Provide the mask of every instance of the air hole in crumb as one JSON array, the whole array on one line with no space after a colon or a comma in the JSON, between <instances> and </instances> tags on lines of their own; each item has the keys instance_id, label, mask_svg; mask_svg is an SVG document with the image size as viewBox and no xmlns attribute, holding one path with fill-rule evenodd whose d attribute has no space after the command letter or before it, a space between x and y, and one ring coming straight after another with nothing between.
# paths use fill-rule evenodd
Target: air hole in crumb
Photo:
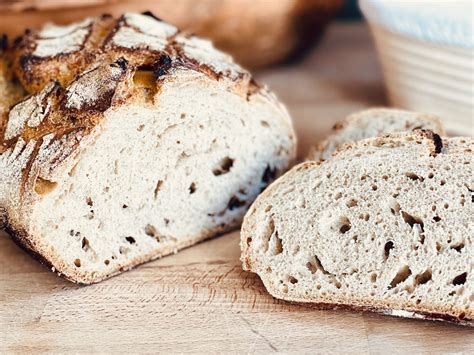
<instances>
[{"instance_id":1,"label":"air hole in crumb","mask_svg":"<svg viewBox=\"0 0 474 355\"><path fill-rule=\"evenodd\" d=\"M460 253L463 248L465 247L464 243L460 242L462 243L460 243L456 245L452 245L451 248L452 249L453 249Z\"/></svg>"},{"instance_id":2,"label":"air hole in crumb","mask_svg":"<svg viewBox=\"0 0 474 355\"><path fill-rule=\"evenodd\" d=\"M389 288L393 288L397 286L399 284L403 282L411 275L411 271L409 267L406 265L401 268L400 269L391 282Z\"/></svg>"},{"instance_id":3,"label":"air hole in crumb","mask_svg":"<svg viewBox=\"0 0 474 355\"><path fill-rule=\"evenodd\" d=\"M444 179L440 181L440 185L443 186L447 183L446 182Z\"/></svg>"},{"instance_id":4,"label":"air hole in crumb","mask_svg":"<svg viewBox=\"0 0 474 355\"><path fill-rule=\"evenodd\" d=\"M471 202L474 203L474 188L470 188L466 183L465 186L467 189L471 194Z\"/></svg>"},{"instance_id":5,"label":"air hole in crumb","mask_svg":"<svg viewBox=\"0 0 474 355\"><path fill-rule=\"evenodd\" d=\"M156 228L152 225L151 224L147 224L144 229L146 235L150 236L151 237L156 237L157 233L157 232Z\"/></svg>"},{"instance_id":6,"label":"air hole in crumb","mask_svg":"<svg viewBox=\"0 0 474 355\"><path fill-rule=\"evenodd\" d=\"M399 214L401 208L399 204L396 200L392 200L390 204L390 210L392 214L397 215Z\"/></svg>"},{"instance_id":7,"label":"air hole in crumb","mask_svg":"<svg viewBox=\"0 0 474 355\"><path fill-rule=\"evenodd\" d=\"M422 220L422 219L419 218L408 213L404 211L402 211L402 216L405 222L410 225L411 228L414 228L415 225L419 225L421 230L421 234L424 230L424 224Z\"/></svg>"},{"instance_id":8,"label":"air hole in crumb","mask_svg":"<svg viewBox=\"0 0 474 355\"><path fill-rule=\"evenodd\" d=\"M106 259L105 261L104 259L104 264L107 265L111 264L110 263L110 260Z\"/></svg>"},{"instance_id":9,"label":"air hole in crumb","mask_svg":"<svg viewBox=\"0 0 474 355\"><path fill-rule=\"evenodd\" d=\"M135 239L133 237L129 236L125 238L128 243L132 244L136 243Z\"/></svg>"},{"instance_id":10,"label":"air hole in crumb","mask_svg":"<svg viewBox=\"0 0 474 355\"><path fill-rule=\"evenodd\" d=\"M377 280L377 275L376 273L372 273L371 276L371 277L370 279L372 283L375 283Z\"/></svg>"},{"instance_id":11,"label":"air hole in crumb","mask_svg":"<svg viewBox=\"0 0 474 355\"><path fill-rule=\"evenodd\" d=\"M275 230L275 226L273 218L270 217L267 222L266 225L265 229L263 232L263 233L262 237L265 244L265 252L267 252L269 247L269 243L272 236Z\"/></svg>"},{"instance_id":12,"label":"air hole in crumb","mask_svg":"<svg viewBox=\"0 0 474 355\"><path fill-rule=\"evenodd\" d=\"M215 176L219 176L228 173L232 167L234 163L234 160L229 157L226 157L222 159L218 164L212 171Z\"/></svg>"},{"instance_id":13,"label":"air hole in crumb","mask_svg":"<svg viewBox=\"0 0 474 355\"><path fill-rule=\"evenodd\" d=\"M350 230L351 228L351 224L348 218L346 217L342 217L340 221L340 225L341 224L339 229L340 233L344 234Z\"/></svg>"},{"instance_id":14,"label":"air hole in crumb","mask_svg":"<svg viewBox=\"0 0 474 355\"><path fill-rule=\"evenodd\" d=\"M460 285L465 284L467 277L467 272L465 272L457 276L453 279L453 285Z\"/></svg>"},{"instance_id":15,"label":"air hole in crumb","mask_svg":"<svg viewBox=\"0 0 474 355\"><path fill-rule=\"evenodd\" d=\"M77 267L81 267L81 260L79 259L75 259L74 261L74 265Z\"/></svg>"},{"instance_id":16,"label":"air hole in crumb","mask_svg":"<svg viewBox=\"0 0 474 355\"><path fill-rule=\"evenodd\" d=\"M88 251L90 249L90 245L88 239L84 237L82 240L81 244L81 248L85 251Z\"/></svg>"},{"instance_id":17,"label":"air hole in crumb","mask_svg":"<svg viewBox=\"0 0 474 355\"><path fill-rule=\"evenodd\" d=\"M317 269L317 267L315 263L311 261L308 261L306 264L307 269L313 274L316 273Z\"/></svg>"},{"instance_id":18,"label":"air hole in crumb","mask_svg":"<svg viewBox=\"0 0 474 355\"><path fill-rule=\"evenodd\" d=\"M137 131L141 132L141 130L142 132L145 126L146 125L142 124L137 127Z\"/></svg>"},{"instance_id":19,"label":"air hole in crumb","mask_svg":"<svg viewBox=\"0 0 474 355\"><path fill-rule=\"evenodd\" d=\"M42 178L38 177L35 182L35 192L39 195L45 195L49 193L54 190L57 186L57 182L50 181Z\"/></svg>"},{"instance_id":20,"label":"air hole in crumb","mask_svg":"<svg viewBox=\"0 0 474 355\"><path fill-rule=\"evenodd\" d=\"M248 237L246 241L248 247L249 245L250 247L251 241L252 243L252 238L250 237Z\"/></svg>"},{"instance_id":21,"label":"air hole in crumb","mask_svg":"<svg viewBox=\"0 0 474 355\"><path fill-rule=\"evenodd\" d=\"M434 222L438 222L441 221L441 218L438 216L434 216L433 219Z\"/></svg>"},{"instance_id":22,"label":"air hole in crumb","mask_svg":"<svg viewBox=\"0 0 474 355\"><path fill-rule=\"evenodd\" d=\"M462 320L463 319L465 318L465 312L463 312L459 314L458 317L458 318Z\"/></svg>"},{"instance_id":23,"label":"air hole in crumb","mask_svg":"<svg viewBox=\"0 0 474 355\"><path fill-rule=\"evenodd\" d=\"M268 122L264 120L263 120L261 121L260 122L261 126L267 128L270 126Z\"/></svg>"},{"instance_id":24,"label":"air hole in crumb","mask_svg":"<svg viewBox=\"0 0 474 355\"><path fill-rule=\"evenodd\" d=\"M340 289L342 286L342 284L338 281L337 280L334 284L337 289Z\"/></svg>"},{"instance_id":25,"label":"air hole in crumb","mask_svg":"<svg viewBox=\"0 0 474 355\"><path fill-rule=\"evenodd\" d=\"M158 180L156 186L154 190L154 198L157 199L158 194L162 186L163 182L162 180Z\"/></svg>"},{"instance_id":26,"label":"air hole in crumb","mask_svg":"<svg viewBox=\"0 0 474 355\"><path fill-rule=\"evenodd\" d=\"M449 208L449 204L447 203L445 203L444 206L445 209L448 209Z\"/></svg>"},{"instance_id":27,"label":"air hole in crumb","mask_svg":"<svg viewBox=\"0 0 474 355\"><path fill-rule=\"evenodd\" d=\"M189 193L192 194L196 191L196 184L193 182L192 182L189 187Z\"/></svg>"},{"instance_id":28,"label":"air hole in crumb","mask_svg":"<svg viewBox=\"0 0 474 355\"><path fill-rule=\"evenodd\" d=\"M342 197L342 193L341 192L337 192L334 197L335 200L338 200Z\"/></svg>"},{"instance_id":29,"label":"air hole in crumb","mask_svg":"<svg viewBox=\"0 0 474 355\"><path fill-rule=\"evenodd\" d=\"M434 176L435 175L431 172L428 174L428 178L432 179Z\"/></svg>"},{"instance_id":30,"label":"air hole in crumb","mask_svg":"<svg viewBox=\"0 0 474 355\"><path fill-rule=\"evenodd\" d=\"M421 177L416 174L412 172L409 172L405 173L405 176L412 180L417 180L421 182L425 181L424 180L423 177Z\"/></svg>"},{"instance_id":31,"label":"air hole in crumb","mask_svg":"<svg viewBox=\"0 0 474 355\"><path fill-rule=\"evenodd\" d=\"M316 254L314 257L314 262L317 268L318 269L323 272L323 273L327 275L328 274L330 273L323 267L323 266L318 256Z\"/></svg>"},{"instance_id":32,"label":"air hole in crumb","mask_svg":"<svg viewBox=\"0 0 474 355\"><path fill-rule=\"evenodd\" d=\"M377 185L373 184L371 187L373 191L376 191L377 189Z\"/></svg>"},{"instance_id":33,"label":"air hole in crumb","mask_svg":"<svg viewBox=\"0 0 474 355\"><path fill-rule=\"evenodd\" d=\"M290 283L294 284L298 283L298 281L295 277L291 276L289 276L289 279L288 277Z\"/></svg>"},{"instance_id":34,"label":"air hole in crumb","mask_svg":"<svg viewBox=\"0 0 474 355\"><path fill-rule=\"evenodd\" d=\"M124 209L128 208L128 205L124 204L122 206L123 210Z\"/></svg>"},{"instance_id":35,"label":"air hole in crumb","mask_svg":"<svg viewBox=\"0 0 474 355\"><path fill-rule=\"evenodd\" d=\"M442 250L442 245L438 242L436 242L436 249L438 253Z\"/></svg>"},{"instance_id":36,"label":"air hole in crumb","mask_svg":"<svg viewBox=\"0 0 474 355\"><path fill-rule=\"evenodd\" d=\"M91 198L92 197L87 197L86 200L87 205L91 207L93 206L93 202Z\"/></svg>"},{"instance_id":37,"label":"air hole in crumb","mask_svg":"<svg viewBox=\"0 0 474 355\"><path fill-rule=\"evenodd\" d=\"M267 165L265 169L261 178L261 180L264 186L262 189L263 192L264 187L274 180L275 180L277 173L277 169L275 168L271 168L270 165Z\"/></svg>"},{"instance_id":38,"label":"air hole in crumb","mask_svg":"<svg viewBox=\"0 0 474 355\"><path fill-rule=\"evenodd\" d=\"M283 247L281 238L279 238L278 233L278 231L275 231L275 232L270 239L269 245L269 249L270 255L275 256L282 253L283 251Z\"/></svg>"},{"instance_id":39,"label":"air hole in crumb","mask_svg":"<svg viewBox=\"0 0 474 355\"><path fill-rule=\"evenodd\" d=\"M388 241L385 245L384 247L385 259L389 259L388 258L390 254L390 251L394 248L394 244L393 241Z\"/></svg>"},{"instance_id":40,"label":"air hole in crumb","mask_svg":"<svg viewBox=\"0 0 474 355\"><path fill-rule=\"evenodd\" d=\"M431 269L428 269L423 272L424 273L418 274L415 278L415 286L419 285L424 284L431 280L432 276L432 274Z\"/></svg>"},{"instance_id":41,"label":"air hole in crumb","mask_svg":"<svg viewBox=\"0 0 474 355\"><path fill-rule=\"evenodd\" d=\"M354 199L350 199L350 200L346 202L346 206L349 208L350 208L354 207L358 205L358 201Z\"/></svg>"},{"instance_id":42,"label":"air hole in crumb","mask_svg":"<svg viewBox=\"0 0 474 355\"><path fill-rule=\"evenodd\" d=\"M241 200L235 196L232 196L227 205L227 209L230 211L243 207L246 203L246 201Z\"/></svg>"}]
</instances>

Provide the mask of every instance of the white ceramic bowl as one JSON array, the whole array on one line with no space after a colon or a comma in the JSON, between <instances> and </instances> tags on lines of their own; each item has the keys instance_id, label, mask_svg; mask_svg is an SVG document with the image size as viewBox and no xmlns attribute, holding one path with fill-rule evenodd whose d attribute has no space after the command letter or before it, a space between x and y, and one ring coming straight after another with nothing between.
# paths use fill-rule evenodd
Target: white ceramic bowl
<instances>
[{"instance_id":1,"label":"white ceramic bowl","mask_svg":"<svg viewBox=\"0 0 474 355\"><path fill-rule=\"evenodd\" d=\"M393 106L429 113L434 113L442 118L450 134L474 136L474 36L473 32L474 20L473 11L474 5L472 1L424 0L358 0L361 9L368 21L378 50L389 98Z\"/></svg>"}]
</instances>

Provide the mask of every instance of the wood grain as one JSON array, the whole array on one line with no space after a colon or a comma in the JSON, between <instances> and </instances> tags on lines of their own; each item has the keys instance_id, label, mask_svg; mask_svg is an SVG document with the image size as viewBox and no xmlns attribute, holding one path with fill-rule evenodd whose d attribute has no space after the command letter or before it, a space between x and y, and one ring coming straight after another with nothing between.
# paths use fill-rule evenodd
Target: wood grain
<instances>
[{"instance_id":1,"label":"wood grain","mask_svg":"<svg viewBox=\"0 0 474 355\"><path fill-rule=\"evenodd\" d=\"M379 315L317 310L278 301L268 295L257 276L242 271L239 259L239 233L235 232L200 244L176 254L148 264L99 284L86 287L77 286L59 278L24 253L7 238L0 236L0 352L75 352L124 352L263 353L271 352L340 353L422 353L471 352L474 347L474 336L471 329L447 324L400 319ZM384 104L384 97L378 68L366 29L359 25L340 25L332 28L321 45L307 60L294 66L273 69L259 75L261 80L266 81L288 105L294 117L300 140L300 154L304 156L310 144L324 136L338 118L363 107Z\"/></svg>"}]
</instances>

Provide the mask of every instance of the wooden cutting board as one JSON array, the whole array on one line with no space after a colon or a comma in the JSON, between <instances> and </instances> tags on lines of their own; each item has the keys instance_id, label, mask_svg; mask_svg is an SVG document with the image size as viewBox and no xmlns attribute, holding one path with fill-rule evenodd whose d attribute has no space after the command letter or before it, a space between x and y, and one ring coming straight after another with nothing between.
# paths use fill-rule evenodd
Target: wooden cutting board
<instances>
[{"instance_id":1,"label":"wooden cutting board","mask_svg":"<svg viewBox=\"0 0 474 355\"><path fill-rule=\"evenodd\" d=\"M317 310L285 303L268 296L258 276L242 271L239 260L238 231L205 242L176 254L148 264L99 284L85 287L74 285L58 277L32 259L4 236L0 234L0 353L11 352L222 352L242 353L283 351L315 353L342 352L346 353L431 352L435 353L458 352L472 353L474 349L474 332L470 329L448 324L401 319L379 315ZM366 28L361 25L346 24L333 26L319 47L303 62L287 67L273 69L259 75L261 80L267 82L288 105L295 121L300 140L300 154L305 155L309 145L323 137L336 120L353 111L372 105L384 105L382 83L372 46Z\"/></svg>"}]
</instances>

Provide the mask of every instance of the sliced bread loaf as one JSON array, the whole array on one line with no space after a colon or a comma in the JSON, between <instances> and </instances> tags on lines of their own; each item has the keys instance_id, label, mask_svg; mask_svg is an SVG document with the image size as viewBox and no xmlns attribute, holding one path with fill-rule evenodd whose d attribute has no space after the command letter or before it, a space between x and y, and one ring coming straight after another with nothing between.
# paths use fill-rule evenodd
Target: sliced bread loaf
<instances>
[{"instance_id":1,"label":"sliced bread loaf","mask_svg":"<svg viewBox=\"0 0 474 355\"><path fill-rule=\"evenodd\" d=\"M325 307L345 307L375 311L398 316L446 320L473 325L474 315L474 138L441 138L429 131L416 131L411 134L398 134L366 140L345 146L326 162L306 162L295 167L274 183L256 200L245 217L241 234L242 261L244 269L258 274L267 289L273 296L284 300L315 304Z\"/></svg>"},{"instance_id":2,"label":"sliced bread loaf","mask_svg":"<svg viewBox=\"0 0 474 355\"><path fill-rule=\"evenodd\" d=\"M307 155L307 160L326 160L331 158L332 154L336 151L338 147L345 143L354 142L365 139L391 133L409 131L416 129L424 129L431 130L442 136L446 134L443 125L438 117L431 115L395 109L377 108L366 110L350 115L343 121L336 124L333 128L333 133L325 140L313 147Z\"/></svg>"},{"instance_id":3,"label":"sliced bread loaf","mask_svg":"<svg viewBox=\"0 0 474 355\"><path fill-rule=\"evenodd\" d=\"M106 16L63 27L49 25L39 32L29 32L9 50L13 57L14 75L31 94L9 110L0 149L0 208L5 228L18 243L68 279L80 283L93 283L150 260L166 255L215 235L237 227L251 202L269 182L284 171L295 157L295 137L288 112L267 89L256 84L248 73L207 41L183 33L148 14L126 14L117 20Z\"/></svg>"}]
</instances>

